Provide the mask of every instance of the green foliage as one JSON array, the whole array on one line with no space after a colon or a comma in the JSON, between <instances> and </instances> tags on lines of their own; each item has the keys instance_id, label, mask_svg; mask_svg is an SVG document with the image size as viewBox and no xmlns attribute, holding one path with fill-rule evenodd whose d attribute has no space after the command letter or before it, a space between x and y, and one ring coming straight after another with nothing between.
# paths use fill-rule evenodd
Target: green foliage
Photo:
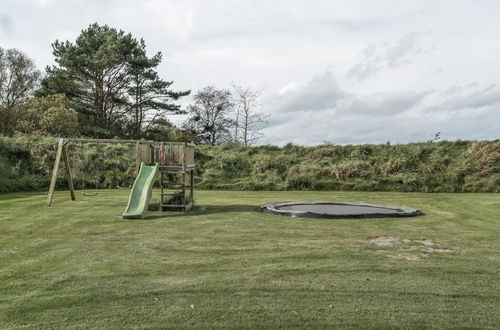
<instances>
[{"instance_id":1,"label":"green foliage","mask_svg":"<svg viewBox=\"0 0 500 330\"><path fill-rule=\"evenodd\" d=\"M339 190L447 192L500 192L500 140L495 141L449 142L445 141L388 146L384 145L374 145L346 146L326 145L311 147L288 145L282 148L274 146L242 147L227 145L214 147L205 145L198 146L195 150L196 172L195 181L197 188L245 190ZM0 191L47 189L56 150L56 140L46 138L16 137L18 138L0 138ZM131 186L134 178L135 164L134 148L127 145L114 145L70 144L69 149L77 188L110 188ZM60 171L59 186L65 187L64 172Z\"/></svg>"},{"instance_id":2,"label":"green foliage","mask_svg":"<svg viewBox=\"0 0 500 330\"><path fill-rule=\"evenodd\" d=\"M160 118L151 122L148 128L141 133L142 137L147 140L160 141L165 141L180 142L191 141L191 137L187 135L180 129L168 120L164 118Z\"/></svg>"},{"instance_id":3,"label":"green foliage","mask_svg":"<svg viewBox=\"0 0 500 330\"><path fill-rule=\"evenodd\" d=\"M173 82L161 79L157 71L159 65L162 59L162 54L159 52L151 57L146 56L146 46L143 38L139 42L139 51L136 50L131 58L127 60L130 69L129 73L131 78L131 82L128 91L132 101L130 120L131 124L127 131L133 133L128 135L136 139L141 137L150 129L152 124L157 124L159 120L167 121L164 116L169 113L184 113L180 110L180 106L171 102L189 94L191 91L175 92L169 89Z\"/></svg>"},{"instance_id":4,"label":"green foliage","mask_svg":"<svg viewBox=\"0 0 500 330\"><path fill-rule=\"evenodd\" d=\"M316 187L316 175L320 168L314 165L308 164L302 164L290 167L286 174L285 183L286 188L290 190L314 190Z\"/></svg>"},{"instance_id":5,"label":"green foliage","mask_svg":"<svg viewBox=\"0 0 500 330\"><path fill-rule=\"evenodd\" d=\"M350 178L357 178L361 177L364 178L368 177L373 174L373 166L369 163L365 161L361 161L356 159L345 159L333 165L330 170L330 176L334 176L338 180L344 180Z\"/></svg>"},{"instance_id":6,"label":"green foliage","mask_svg":"<svg viewBox=\"0 0 500 330\"><path fill-rule=\"evenodd\" d=\"M0 137L0 192L22 190L38 190L47 189L54 163L58 139L48 138L21 136L23 137L10 138ZM76 144L69 144L68 149L76 189L129 187L133 182L135 169L135 148L128 145ZM58 177L57 186L61 188L67 188L64 170L64 163L62 162Z\"/></svg>"},{"instance_id":7,"label":"green foliage","mask_svg":"<svg viewBox=\"0 0 500 330\"><path fill-rule=\"evenodd\" d=\"M241 156L243 155L227 152L216 153L216 156L212 159L208 165L209 168L211 168L224 171L226 173L231 173L237 175L243 175L248 174L250 167L249 160Z\"/></svg>"},{"instance_id":8,"label":"green foliage","mask_svg":"<svg viewBox=\"0 0 500 330\"><path fill-rule=\"evenodd\" d=\"M69 144L69 148L68 152L70 156L71 164L75 178L75 184L77 189L127 187L132 185L135 173L135 148L129 145L80 144ZM64 184L64 175L61 175L61 180Z\"/></svg>"},{"instance_id":9,"label":"green foliage","mask_svg":"<svg viewBox=\"0 0 500 330\"><path fill-rule=\"evenodd\" d=\"M139 138L148 130L151 123L163 117L167 112L179 112L179 106L170 102L190 93L188 92L175 92L169 89L172 83L161 79L156 70L161 61L161 52L148 58L144 40L138 40L129 33L108 26L95 23L82 31L74 42L57 40L52 44L56 65L47 69L47 74L38 93L44 96L63 93L71 100L71 107L78 115L81 133L86 136L111 138L115 136Z\"/></svg>"},{"instance_id":10,"label":"green foliage","mask_svg":"<svg viewBox=\"0 0 500 330\"><path fill-rule=\"evenodd\" d=\"M460 163L459 167L454 174L458 184L462 183L464 187L463 191L479 191L483 192L492 191L498 191L498 187L500 184L500 143L473 142L468 147L463 158Z\"/></svg>"},{"instance_id":11,"label":"green foliage","mask_svg":"<svg viewBox=\"0 0 500 330\"><path fill-rule=\"evenodd\" d=\"M14 135L19 121L24 115L26 103L38 85L40 77L40 73L31 59L23 53L16 49L11 49L5 50L0 47L0 135Z\"/></svg>"},{"instance_id":12,"label":"green foliage","mask_svg":"<svg viewBox=\"0 0 500 330\"><path fill-rule=\"evenodd\" d=\"M47 139L28 137L8 138L4 137L0 137L0 192L23 190L30 190L45 189L49 182L48 178L54 162L56 147L56 139Z\"/></svg>"},{"instance_id":13,"label":"green foliage","mask_svg":"<svg viewBox=\"0 0 500 330\"><path fill-rule=\"evenodd\" d=\"M63 94L56 94L43 97L36 97L30 100L27 105L27 110L25 115L19 123L18 132L32 136L48 136L59 137L57 136L72 137L77 136L79 132L79 128L77 115L69 109L69 99Z\"/></svg>"},{"instance_id":14,"label":"green foliage","mask_svg":"<svg viewBox=\"0 0 500 330\"><path fill-rule=\"evenodd\" d=\"M445 192L500 192L500 140L475 142L459 141L451 142L445 141L396 145L376 145L342 146L327 144L314 147L305 147L289 144L281 148L274 146L243 147L225 146L213 147L203 146L197 147L196 159L198 176L197 181L199 187L205 188L263 190L373 190L402 191Z\"/></svg>"}]
</instances>

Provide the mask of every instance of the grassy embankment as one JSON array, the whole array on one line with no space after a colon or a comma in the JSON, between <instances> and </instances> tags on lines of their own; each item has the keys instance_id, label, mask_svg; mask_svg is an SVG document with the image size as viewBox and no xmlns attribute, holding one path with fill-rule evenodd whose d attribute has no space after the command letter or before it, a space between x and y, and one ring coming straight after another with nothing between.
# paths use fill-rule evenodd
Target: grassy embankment
<instances>
[{"instance_id":1,"label":"grassy embankment","mask_svg":"<svg viewBox=\"0 0 500 330\"><path fill-rule=\"evenodd\" d=\"M191 214L153 212L146 221L121 220L120 215L126 205L128 190L101 191L95 198L78 195L78 202L69 201L68 192L57 192L53 208L44 208L45 193L13 193L0 195L0 328L280 328L497 328L500 323L500 282L497 277L500 266L500 196L496 194L444 194L333 192L257 192L203 191L197 193L198 206ZM324 199L410 206L422 209L426 216L406 219L344 220L300 219L261 214L257 207L265 202L302 199Z\"/></svg>"},{"instance_id":2,"label":"grassy embankment","mask_svg":"<svg viewBox=\"0 0 500 330\"><path fill-rule=\"evenodd\" d=\"M326 144L312 147L288 145L284 147L268 146L251 147L219 146L215 147L197 146L195 157L197 167L195 180L197 188L207 189L258 190L319 190L437 192L500 192L500 140L492 141L448 141L404 144L398 145L349 145L343 146ZM56 140L37 138L0 138L0 192L47 189L56 151ZM130 186L134 180L135 158L134 147L125 145L85 145L71 144L69 149L77 187L110 188ZM59 187L65 187L64 171L60 171Z\"/></svg>"}]
</instances>

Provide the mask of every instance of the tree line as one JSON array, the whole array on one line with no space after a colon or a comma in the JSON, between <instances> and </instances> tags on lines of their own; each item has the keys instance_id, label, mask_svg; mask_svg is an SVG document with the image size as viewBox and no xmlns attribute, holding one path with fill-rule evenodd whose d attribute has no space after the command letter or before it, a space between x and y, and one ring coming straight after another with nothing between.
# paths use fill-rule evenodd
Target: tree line
<instances>
[{"instance_id":1,"label":"tree line","mask_svg":"<svg viewBox=\"0 0 500 330\"><path fill-rule=\"evenodd\" d=\"M258 111L259 92L232 83L230 90L208 86L194 93L191 104L184 109L176 102L191 94L191 90L179 91L172 89L173 81L164 80L157 71L162 61L162 53L158 52L151 56L147 53L145 40L135 38L129 33L95 23L83 30L74 42L56 40L52 45L55 64L46 68L43 74L27 55L16 49L0 49L0 134L5 136L26 135L107 138L147 139L167 141L194 141L198 143L215 145L228 143L247 146L255 143L261 135L261 130L267 125L267 116ZM186 115L186 120L177 126L168 118L172 115Z\"/></svg>"}]
</instances>

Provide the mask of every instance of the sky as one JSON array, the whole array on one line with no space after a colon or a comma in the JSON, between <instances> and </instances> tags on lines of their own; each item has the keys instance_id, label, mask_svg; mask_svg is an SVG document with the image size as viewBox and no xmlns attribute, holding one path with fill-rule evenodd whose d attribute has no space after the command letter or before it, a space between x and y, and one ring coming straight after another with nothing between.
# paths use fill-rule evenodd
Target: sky
<instances>
[{"instance_id":1,"label":"sky","mask_svg":"<svg viewBox=\"0 0 500 330\"><path fill-rule=\"evenodd\" d=\"M326 143L345 144L376 143L400 143L426 141L439 131L445 140L468 139L488 140L500 138L500 44L498 36L500 29L500 2L495 0L448 0L418 1L360 0L344 1L328 0L290 1L256 0L251 1L225 0L197 1L141 0L0 0L0 48L18 48L32 58L40 69L53 64L51 45L56 39L73 41L80 32L93 22L121 29L145 40L150 54L161 51L164 59L158 71L165 80L173 80L175 89L196 91L208 85L229 89L231 82L260 91L259 110L269 115L269 123L259 144L283 144L290 142L303 145ZM184 107L190 102L189 98L182 102Z\"/></svg>"}]
</instances>

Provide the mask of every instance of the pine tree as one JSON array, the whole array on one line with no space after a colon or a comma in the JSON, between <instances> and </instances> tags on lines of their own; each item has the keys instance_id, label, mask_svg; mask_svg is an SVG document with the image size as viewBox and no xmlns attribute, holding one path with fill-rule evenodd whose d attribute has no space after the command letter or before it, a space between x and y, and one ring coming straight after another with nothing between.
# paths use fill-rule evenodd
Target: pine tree
<instances>
[{"instance_id":1,"label":"pine tree","mask_svg":"<svg viewBox=\"0 0 500 330\"><path fill-rule=\"evenodd\" d=\"M139 138L151 120L170 111L179 111L179 106L169 103L190 92L174 92L168 89L173 82L162 81L156 70L161 61L161 52L148 59L144 40L136 40L130 33L94 23L80 33L74 43L55 41L52 46L57 65L46 68L47 76L43 81L39 95L47 95L63 93L70 99L72 109L78 113L81 130L84 135L99 138L119 136Z\"/></svg>"},{"instance_id":2,"label":"pine tree","mask_svg":"<svg viewBox=\"0 0 500 330\"><path fill-rule=\"evenodd\" d=\"M151 57L147 57L145 42L141 38L140 43L140 51L129 61L130 65L131 83L129 89L129 94L131 97L131 107L129 112L129 116L131 120L131 128L128 133L134 138L142 137L150 128L152 124L157 122L161 119L166 119L165 116L173 113L178 114L183 113L178 105L170 102L173 100L178 100L180 97L189 95L190 91L174 92L168 88L174 83L160 79L157 68L160 63L163 55L159 52Z\"/></svg>"}]
</instances>

